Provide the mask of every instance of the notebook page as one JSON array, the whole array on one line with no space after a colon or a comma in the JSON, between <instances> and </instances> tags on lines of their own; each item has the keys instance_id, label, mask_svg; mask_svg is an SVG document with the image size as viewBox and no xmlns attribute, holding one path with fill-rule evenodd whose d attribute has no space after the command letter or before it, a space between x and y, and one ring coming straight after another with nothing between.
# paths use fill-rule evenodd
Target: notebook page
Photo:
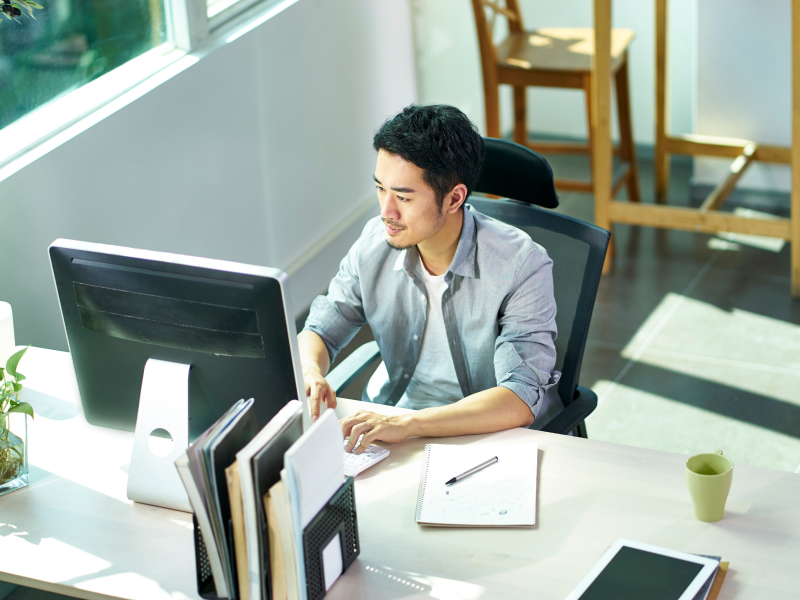
<instances>
[{"instance_id":1,"label":"notebook page","mask_svg":"<svg viewBox=\"0 0 800 600\"><path fill-rule=\"evenodd\" d=\"M422 468L417 511L417 522L423 524L465 526L533 526L536 521L536 491L538 456L538 445L533 444L494 446L461 446L441 444L427 444ZM499 457L496 463L451 485L444 482L495 456Z\"/></svg>"}]
</instances>

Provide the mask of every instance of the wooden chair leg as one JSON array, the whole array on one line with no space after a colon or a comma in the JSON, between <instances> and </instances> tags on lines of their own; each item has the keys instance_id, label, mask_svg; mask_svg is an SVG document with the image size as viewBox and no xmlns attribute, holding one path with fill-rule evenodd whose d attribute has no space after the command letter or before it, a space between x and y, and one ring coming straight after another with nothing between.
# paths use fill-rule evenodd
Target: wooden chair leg
<instances>
[{"instance_id":1,"label":"wooden chair leg","mask_svg":"<svg viewBox=\"0 0 800 600\"><path fill-rule=\"evenodd\" d=\"M629 200L633 202L641 202L639 187L638 169L635 144L633 139L630 106L627 51L622 64L615 75L616 87L616 93L619 123L621 152L623 160L629 163L630 168L626 184Z\"/></svg>"},{"instance_id":2,"label":"wooden chair leg","mask_svg":"<svg viewBox=\"0 0 800 600\"><path fill-rule=\"evenodd\" d=\"M656 0L656 62L655 85L656 104L655 119L655 154L654 158L655 176L655 201L660 204L666 203L668 198L669 168L669 155L666 150L666 142L668 127L666 82L667 56L666 38L667 34L667 0Z\"/></svg>"},{"instance_id":3,"label":"wooden chair leg","mask_svg":"<svg viewBox=\"0 0 800 600\"><path fill-rule=\"evenodd\" d=\"M594 122L592 106L591 75L586 75L583 79L583 87L586 99L587 119L587 139L589 150L590 173L592 172L591 167L593 160L593 145L592 140L594 136L595 123ZM602 272L605 274L609 273L611 269L611 259L616 253L614 242L613 229L613 222L609 226L612 233L606 258Z\"/></svg>"},{"instance_id":4,"label":"wooden chair leg","mask_svg":"<svg viewBox=\"0 0 800 600\"><path fill-rule=\"evenodd\" d=\"M591 75L584 75L583 80L583 88L585 97L587 116L587 142L589 150L588 156L589 158L589 172L592 173L593 153L593 146L592 142L594 135L594 129L595 125L592 110L592 100L591 79Z\"/></svg>"},{"instance_id":5,"label":"wooden chair leg","mask_svg":"<svg viewBox=\"0 0 800 600\"><path fill-rule=\"evenodd\" d=\"M486 125L487 137L497 138L501 138L500 127L499 100L499 85L493 82L485 82L484 86Z\"/></svg>"},{"instance_id":6,"label":"wooden chair leg","mask_svg":"<svg viewBox=\"0 0 800 600\"><path fill-rule=\"evenodd\" d=\"M514 113L515 117L514 126L514 139L515 143L525 146L527 146L529 139L526 121L527 112L526 93L526 88L523 86L514 86Z\"/></svg>"}]
</instances>

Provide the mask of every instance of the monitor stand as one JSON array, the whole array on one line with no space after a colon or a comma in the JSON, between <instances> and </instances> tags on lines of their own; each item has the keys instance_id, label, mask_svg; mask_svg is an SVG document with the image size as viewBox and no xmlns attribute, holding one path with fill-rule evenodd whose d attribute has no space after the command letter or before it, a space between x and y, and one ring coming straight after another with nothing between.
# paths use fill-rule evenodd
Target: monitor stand
<instances>
[{"instance_id":1,"label":"monitor stand","mask_svg":"<svg viewBox=\"0 0 800 600\"><path fill-rule=\"evenodd\" d=\"M186 451L189 445L189 365L149 359L145 366L134 436L134 443L128 478L127 497L134 501L177 510L192 512L188 497L175 465L175 460ZM172 437L172 451L155 453L151 446L151 434L158 429L166 430ZM158 452L160 446L170 444L168 440L153 437L154 446Z\"/></svg>"}]
</instances>

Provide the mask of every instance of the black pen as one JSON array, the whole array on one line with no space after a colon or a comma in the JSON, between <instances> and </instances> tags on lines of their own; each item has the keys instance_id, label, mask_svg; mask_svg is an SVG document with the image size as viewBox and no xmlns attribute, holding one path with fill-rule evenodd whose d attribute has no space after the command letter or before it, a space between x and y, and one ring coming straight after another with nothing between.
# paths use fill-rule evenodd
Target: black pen
<instances>
[{"instance_id":1,"label":"black pen","mask_svg":"<svg viewBox=\"0 0 800 600\"><path fill-rule=\"evenodd\" d=\"M498 462L498 457L496 456L463 473L454 477L447 481L445 485L450 485L491 465Z\"/></svg>"}]
</instances>

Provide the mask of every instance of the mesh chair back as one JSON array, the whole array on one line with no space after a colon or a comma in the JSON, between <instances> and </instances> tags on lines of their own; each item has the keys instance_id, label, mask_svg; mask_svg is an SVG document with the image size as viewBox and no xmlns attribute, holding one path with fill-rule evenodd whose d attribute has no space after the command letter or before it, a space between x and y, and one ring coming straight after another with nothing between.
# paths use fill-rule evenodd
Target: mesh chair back
<instances>
[{"instance_id":1,"label":"mesh chair back","mask_svg":"<svg viewBox=\"0 0 800 600\"><path fill-rule=\"evenodd\" d=\"M472 197L469 202L481 213L519 228L529 234L532 239L546 249L553 262L554 295L557 307L556 321L558 332L556 343L557 359L555 368L563 372L558 391L564 406L568 406L574 397L590 322L610 235L608 231L586 222L520 202L507 200L495 200ZM543 177L541 162L545 160L537 154L538 160L530 162L527 169L540 171L537 176ZM479 184L475 190L481 193L497 195L499 191ZM499 171L506 169L500 162L487 163ZM493 173L494 179L502 179L501 173ZM503 140L493 140L505 144L517 145ZM487 145L487 157L492 149ZM552 182L552 175L547 167Z\"/></svg>"}]
</instances>

